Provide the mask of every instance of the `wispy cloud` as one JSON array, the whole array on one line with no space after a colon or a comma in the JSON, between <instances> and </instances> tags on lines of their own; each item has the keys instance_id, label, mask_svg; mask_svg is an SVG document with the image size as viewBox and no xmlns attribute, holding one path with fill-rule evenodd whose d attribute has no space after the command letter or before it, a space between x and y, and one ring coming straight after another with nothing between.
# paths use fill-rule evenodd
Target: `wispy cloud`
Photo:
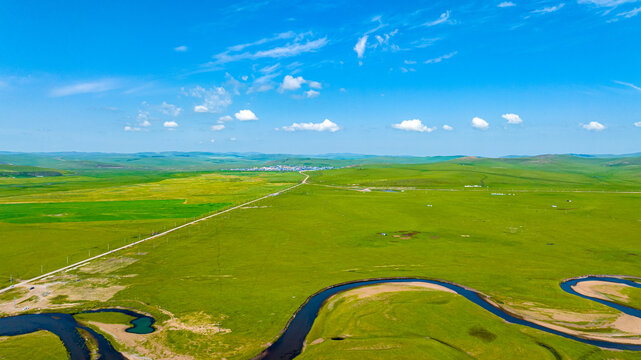
<instances>
[{"instance_id":1,"label":"wispy cloud","mask_svg":"<svg viewBox=\"0 0 641 360\"><path fill-rule=\"evenodd\" d=\"M282 58L296 56L305 53L317 51L329 43L326 37L310 40L305 39L311 34L307 33L298 35L293 33L283 33L272 38L264 39L251 43L232 46L227 50L214 56L215 61L211 65L215 65L244 60L255 60L265 58ZM262 50L239 52L246 48L264 44L277 40L290 39L293 37L293 41L284 45Z\"/></svg>"},{"instance_id":2,"label":"wispy cloud","mask_svg":"<svg viewBox=\"0 0 641 360\"><path fill-rule=\"evenodd\" d=\"M532 11L532 13L538 14L542 14L551 13L555 12L561 9L565 6L565 3L560 3L560 4L553 6L546 7L538 9Z\"/></svg>"},{"instance_id":3,"label":"wispy cloud","mask_svg":"<svg viewBox=\"0 0 641 360\"><path fill-rule=\"evenodd\" d=\"M188 47L184 45L180 46L178 46L174 48L174 51L179 52L186 52L188 49Z\"/></svg>"},{"instance_id":4,"label":"wispy cloud","mask_svg":"<svg viewBox=\"0 0 641 360\"><path fill-rule=\"evenodd\" d=\"M159 106L161 112L166 115L173 116L177 116L182 112L182 108L172 104L167 103L163 101L163 103Z\"/></svg>"},{"instance_id":5,"label":"wispy cloud","mask_svg":"<svg viewBox=\"0 0 641 360\"><path fill-rule=\"evenodd\" d=\"M614 7L627 3L637 2L639 0L578 0L577 2L580 4L587 4L596 6L601 7Z\"/></svg>"},{"instance_id":6,"label":"wispy cloud","mask_svg":"<svg viewBox=\"0 0 641 360\"><path fill-rule=\"evenodd\" d=\"M241 51L246 48L261 45L279 40L295 38L297 35L294 31L280 33L272 37L268 38L264 38L253 42L235 45L228 48L228 51L232 51L234 52Z\"/></svg>"},{"instance_id":7,"label":"wispy cloud","mask_svg":"<svg viewBox=\"0 0 641 360\"><path fill-rule=\"evenodd\" d=\"M211 113L216 113L221 111L232 103L231 94L222 87L216 87L208 89L198 86L196 87L184 92L188 95L202 100L202 104L196 105L193 111L202 113L206 112Z\"/></svg>"},{"instance_id":8,"label":"wispy cloud","mask_svg":"<svg viewBox=\"0 0 641 360\"><path fill-rule=\"evenodd\" d=\"M424 23L423 26L425 26L429 27L437 25L448 22L450 18L450 12L449 10L444 13L441 14L438 19Z\"/></svg>"},{"instance_id":9,"label":"wispy cloud","mask_svg":"<svg viewBox=\"0 0 641 360\"><path fill-rule=\"evenodd\" d=\"M314 98L319 96L320 94L321 93L312 89L309 90L304 92L305 96L308 98Z\"/></svg>"},{"instance_id":10,"label":"wispy cloud","mask_svg":"<svg viewBox=\"0 0 641 360\"><path fill-rule=\"evenodd\" d=\"M425 61L424 60L424 64L428 64L439 63L454 56L459 52L455 51L438 57L437 58L429 59Z\"/></svg>"},{"instance_id":11,"label":"wispy cloud","mask_svg":"<svg viewBox=\"0 0 641 360\"><path fill-rule=\"evenodd\" d=\"M641 7L639 7L628 11L617 14L617 16L626 18L630 18L639 15L641 12Z\"/></svg>"},{"instance_id":12,"label":"wispy cloud","mask_svg":"<svg viewBox=\"0 0 641 360\"><path fill-rule=\"evenodd\" d=\"M512 7L516 6L516 4L510 1L505 1L503 2L502 2L497 5L499 8L503 8Z\"/></svg>"},{"instance_id":13,"label":"wispy cloud","mask_svg":"<svg viewBox=\"0 0 641 360\"><path fill-rule=\"evenodd\" d=\"M52 88L50 92L50 96L55 97L61 97L73 95L93 93L99 93L108 91L113 90L120 87L120 82L114 79L104 79L95 81L87 82L83 82L65 86Z\"/></svg>"},{"instance_id":14,"label":"wispy cloud","mask_svg":"<svg viewBox=\"0 0 641 360\"><path fill-rule=\"evenodd\" d=\"M631 88L638 91L641 91L641 87L638 86L634 84L626 82L618 81L616 80L612 82Z\"/></svg>"}]
</instances>

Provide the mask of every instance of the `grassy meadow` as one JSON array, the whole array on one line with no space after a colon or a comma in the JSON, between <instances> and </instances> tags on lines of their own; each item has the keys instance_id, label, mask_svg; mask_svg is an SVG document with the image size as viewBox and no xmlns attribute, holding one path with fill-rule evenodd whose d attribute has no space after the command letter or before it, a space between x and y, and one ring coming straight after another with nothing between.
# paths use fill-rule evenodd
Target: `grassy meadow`
<instances>
[{"instance_id":1,"label":"grassy meadow","mask_svg":"<svg viewBox=\"0 0 641 360\"><path fill-rule=\"evenodd\" d=\"M0 177L0 246L3 258L0 262L0 286L8 286L11 279L26 279L106 251L194 219L293 185L303 177L299 174L220 172L163 173L134 170L106 171L98 175L81 173L52 177Z\"/></svg>"},{"instance_id":2,"label":"grassy meadow","mask_svg":"<svg viewBox=\"0 0 641 360\"><path fill-rule=\"evenodd\" d=\"M40 360L64 360L68 359L68 355L62 341L55 335L46 331L39 331L34 333L16 336L6 337L0 337L0 359L7 360L19 359Z\"/></svg>"},{"instance_id":3,"label":"grassy meadow","mask_svg":"<svg viewBox=\"0 0 641 360\"><path fill-rule=\"evenodd\" d=\"M103 272L78 268L78 289L91 284L120 289L109 300L85 302L80 306L88 308L122 306L153 314L162 330L148 335L139 352L149 355L156 349L200 359L249 359L276 339L290 317L308 296L327 286L346 281L378 277L413 276L449 280L481 291L503 306L527 313L584 314L599 321L564 322L567 327L598 333L617 333L610 325L618 315L613 309L563 292L558 284L565 278L590 274L621 274L640 277L641 192L639 159L526 158L522 159L460 159L421 165L370 165L310 173L309 184L153 240L119 254L132 261ZM508 324L454 294L432 291L407 291L354 299L348 292L333 301L332 308L323 308L300 359L348 358L512 358L629 359L638 357L638 352L605 350L521 326ZM235 181L222 182L213 195L204 184L201 192L191 193L191 183L229 175L221 172L95 189L19 195L0 198L4 204L19 203L22 195L34 203L51 203L54 196L78 203L94 195L97 202L171 200L148 187L165 186L174 199L184 193L189 204L236 203L300 179L300 174L235 174L243 181L258 185L241 187L231 198L224 189L238 185ZM81 221L0 224L27 241L22 245L0 244L22 260L43 234L58 246L77 247L78 235L86 231L104 247L109 239L136 234L136 228L162 227L166 219L145 220ZM639 301L637 288L629 293L632 302ZM49 259L52 250L36 255ZM85 250L91 240L81 240ZM464 188L478 183L482 188ZM551 317L548 323L560 323Z\"/></svg>"}]
</instances>

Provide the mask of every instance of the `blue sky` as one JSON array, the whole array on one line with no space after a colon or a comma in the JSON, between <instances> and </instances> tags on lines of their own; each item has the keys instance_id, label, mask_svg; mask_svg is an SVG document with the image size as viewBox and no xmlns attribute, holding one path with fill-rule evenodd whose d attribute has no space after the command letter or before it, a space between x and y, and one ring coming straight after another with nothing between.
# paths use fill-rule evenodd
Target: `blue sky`
<instances>
[{"instance_id":1,"label":"blue sky","mask_svg":"<svg viewBox=\"0 0 641 360\"><path fill-rule=\"evenodd\" d=\"M342 153L433 155L466 154L488 156L553 153L628 153L641 151L641 0L517 1L226 1L204 2L189 1L31 2L4 0L0 4L0 151L84 151L125 152L174 150L187 151L293 153L305 154Z\"/></svg>"}]
</instances>

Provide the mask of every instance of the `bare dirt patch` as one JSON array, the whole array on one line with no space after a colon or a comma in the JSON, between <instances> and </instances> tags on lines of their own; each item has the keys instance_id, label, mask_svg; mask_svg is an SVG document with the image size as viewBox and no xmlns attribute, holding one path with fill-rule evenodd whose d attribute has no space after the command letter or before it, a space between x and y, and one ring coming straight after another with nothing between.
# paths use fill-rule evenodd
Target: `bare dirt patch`
<instances>
[{"instance_id":1,"label":"bare dirt patch","mask_svg":"<svg viewBox=\"0 0 641 360\"><path fill-rule=\"evenodd\" d=\"M524 307L523 304L514 304L514 306L498 305L490 300L495 305L530 322L572 335L589 339L630 344L641 344L641 319L625 315L625 314L620 315L608 313L582 313L532 306Z\"/></svg>"},{"instance_id":2,"label":"bare dirt patch","mask_svg":"<svg viewBox=\"0 0 641 360\"><path fill-rule=\"evenodd\" d=\"M630 287L628 285L603 281L595 281L584 281L580 282L576 285L572 286L572 289L583 295L609 301L616 300L621 300L625 301L629 300L628 296L622 293L622 290Z\"/></svg>"},{"instance_id":3,"label":"bare dirt patch","mask_svg":"<svg viewBox=\"0 0 641 360\"><path fill-rule=\"evenodd\" d=\"M199 312L190 314L179 319L171 315L171 319L163 323L163 327L164 327L170 330L185 330L203 335L211 335L219 333L228 333L232 330L218 326L223 319L222 317L218 322L209 315L202 312Z\"/></svg>"}]
</instances>

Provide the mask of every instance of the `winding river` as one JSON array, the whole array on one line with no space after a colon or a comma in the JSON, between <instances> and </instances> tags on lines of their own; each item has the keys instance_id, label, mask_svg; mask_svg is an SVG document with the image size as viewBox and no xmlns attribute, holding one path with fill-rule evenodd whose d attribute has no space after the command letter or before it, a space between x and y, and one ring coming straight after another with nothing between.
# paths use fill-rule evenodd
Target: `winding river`
<instances>
[{"instance_id":1,"label":"winding river","mask_svg":"<svg viewBox=\"0 0 641 360\"><path fill-rule=\"evenodd\" d=\"M359 287L378 284L419 282L440 285L453 291L475 304L509 323L526 326L569 339L607 349L620 350L641 351L641 345L628 344L588 339L558 331L520 318L497 307L487 300L486 296L472 289L451 282L422 278L380 278L342 283L324 289L310 296L291 318L278 339L264 351L253 358L257 360L293 359L301 353L307 336L324 302L333 295ZM55 313L19 315L0 319L0 336L12 336L30 333L41 330L47 330L57 335L62 341L72 360L90 360L92 355L78 329L86 330L96 341L101 359L110 360L119 360L126 359L102 335L76 321L71 314ZM586 281L602 281L627 285L632 287L641 288L641 283L613 276L587 276L565 280L560 284L561 288L568 293L608 306L634 317L641 318L641 310L581 294L574 290L573 286ZM127 332L142 334L154 332L153 324L155 319L127 309L101 309L84 311L85 313L106 312L119 312L134 317Z\"/></svg>"},{"instance_id":2,"label":"winding river","mask_svg":"<svg viewBox=\"0 0 641 360\"><path fill-rule=\"evenodd\" d=\"M485 296L474 290L450 282L421 278L382 278L356 281L334 285L318 292L310 297L305 302L292 317L278 339L270 346L252 360L280 360L293 359L301 353L304 345L305 338L311 329L320 309L326 300L336 294L362 286L390 283L399 283L420 282L439 285L449 289L507 322L525 326L573 340L607 349L641 351L641 345L627 344L587 339L569 334L534 323L515 316L495 306L488 301ZM581 282L598 280L627 285L641 289L641 284L636 282L615 277L607 276L588 276L566 280L561 283L561 288L568 293L603 304L621 311L629 315L641 318L641 310L617 304L613 302L587 296L574 291L571 287Z\"/></svg>"},{"instance_id":3,"label":"winding river","mask_svg":"<svg viewBox=\"0 0 641 360\"><path fill-rule=\"evenodd\" d=\"M84 338L78 329L86 331L95 341L97 345L97 352L102 360L127 360L124 356L114 348L110 342L102 335L92 329L77 322L72 314L56 313L40 313L19 315L10 317L0 318L0 336L11 336L27 334L42 330L52 332L60 338L68 352L71 360L91 360L91 351L87 346ZM148 316L124 309L100 309L84 311L81 313L116 312L135 317L130 323L132 326L124 331L142 334L153 332L154 328L152 326L155 320Z\"/></svg>"}]
</instances>

